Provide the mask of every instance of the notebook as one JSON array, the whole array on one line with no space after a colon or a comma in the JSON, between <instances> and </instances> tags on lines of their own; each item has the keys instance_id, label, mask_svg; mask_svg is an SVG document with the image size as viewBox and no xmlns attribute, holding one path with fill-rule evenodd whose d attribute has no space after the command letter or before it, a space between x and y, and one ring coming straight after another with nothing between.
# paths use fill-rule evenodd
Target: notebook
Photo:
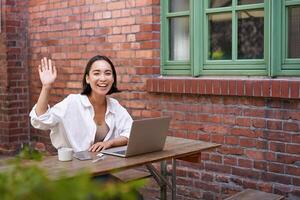
<instances>
[{"instance_id":1,"label":"notebook","mask_svg":"<svg viewBox=\"0 0 300 200\"><path fill-rule=\"evenodd\" d=\"M157 151L161 151L163 149L168 131L171 118L169 117L161 117L157 118L150 118L138 120L134 120L132 126L130 135L127 146L118 147L102 150L101 153L118 156L123 157L128 157L148 153Z\"/></svg>"}]
</instances>

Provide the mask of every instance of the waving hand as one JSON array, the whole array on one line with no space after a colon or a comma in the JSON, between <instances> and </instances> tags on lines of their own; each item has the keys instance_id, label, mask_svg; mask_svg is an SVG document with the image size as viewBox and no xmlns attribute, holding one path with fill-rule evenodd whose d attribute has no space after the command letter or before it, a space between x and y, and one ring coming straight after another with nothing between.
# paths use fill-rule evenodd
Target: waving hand
<instances>
[{"instance_id":1,"label":"waving hand","mask_svg":"<svg viewBox=\"0 0 300 200\"><path fill-rule=\"evenodd\" d=\"M52 60L45 57L41 60L41 65L39 65L39 73L40 79L42 83L43 86L50 87L54 82L57 76L57 71L55 66L53 65L52 64Z\"/></svg>"}]
</instances>

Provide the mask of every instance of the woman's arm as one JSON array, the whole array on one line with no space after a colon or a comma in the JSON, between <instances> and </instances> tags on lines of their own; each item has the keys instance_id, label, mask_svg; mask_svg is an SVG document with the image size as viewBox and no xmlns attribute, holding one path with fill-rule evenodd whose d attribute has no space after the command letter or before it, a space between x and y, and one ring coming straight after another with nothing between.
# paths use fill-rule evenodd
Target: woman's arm
<instances>
[{"instance_id":1,"label":"woman's arm","mask_svg":"<svg viewBox=\"0 0 300 200\"><path fill-rule=\"evenodd\" d=\"M89 151L95 152L99 152L98 151L114 147L118 146L122 146L127 144L128 140L129 139L123 136L119 136L121 137L116 138L103 142L98 142L92 145L89 149Z\"/></svg>"},{"instance_id":2,"label":"woman's arm","mask_svg":"<svg viewBox=\"0 0 300 200\"><path fill-rule=\"evenodd\" d=\"M39 76L42 83L42 89L39 97L37 103L35 110L35 111L38 117L39 116L43 114L47 111L48 107L48 102L52 85L54 82L57 76L57 73L56 68L52 63L51 59L47 59L45 56L41 61L41 65L39 65Z\"/></svg>"}]
</instances>

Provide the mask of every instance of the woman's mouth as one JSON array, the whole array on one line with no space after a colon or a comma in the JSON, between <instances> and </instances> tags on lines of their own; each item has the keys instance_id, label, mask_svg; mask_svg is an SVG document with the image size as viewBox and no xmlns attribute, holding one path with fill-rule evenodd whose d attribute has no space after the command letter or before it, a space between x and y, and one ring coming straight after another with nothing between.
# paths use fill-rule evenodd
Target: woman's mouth
<instances>
[{"instance_id":1,"label":"woman's mouth","mask_svg":"<svg viewBox=\"0 0 300 200\"><path fill-rule=\"evenodd\" d=\"M109 84L97 84L97 87L104 89L106 89L108 85Z\"/></svg>"}]
</instances>

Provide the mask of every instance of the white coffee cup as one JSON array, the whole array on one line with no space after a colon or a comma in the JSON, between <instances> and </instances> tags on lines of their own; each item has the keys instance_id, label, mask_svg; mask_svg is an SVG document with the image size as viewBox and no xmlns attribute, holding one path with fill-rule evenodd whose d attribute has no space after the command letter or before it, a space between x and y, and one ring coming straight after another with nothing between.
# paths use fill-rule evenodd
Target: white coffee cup
<instances>
[{"instance_id":1,"label":"white coffee cup","mask_svg":"<svg viewBox=\"0 0 300 200\"><path fill-rule=\"evenodd\" d=\"M58 151L58 160L61 161L71 161L73 157L73 150L72 148L62 147L63 148L59 148Z\"/></svg>"}]
</instances>

